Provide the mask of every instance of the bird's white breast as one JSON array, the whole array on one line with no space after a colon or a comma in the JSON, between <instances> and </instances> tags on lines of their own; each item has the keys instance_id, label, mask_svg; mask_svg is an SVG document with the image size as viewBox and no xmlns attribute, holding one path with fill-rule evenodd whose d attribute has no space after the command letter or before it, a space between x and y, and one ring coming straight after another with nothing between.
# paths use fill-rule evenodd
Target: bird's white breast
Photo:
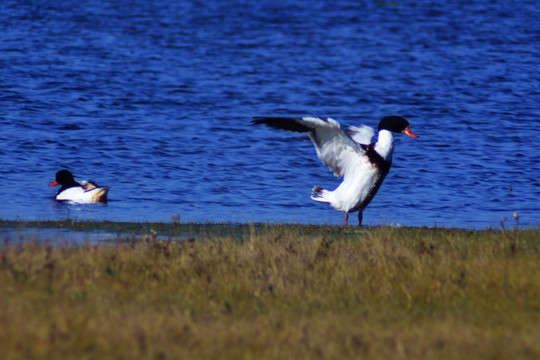
<instances>
[{"instance_id":1,"label":"bird's white breast","mask_svg":"<svg viewBox=\"0 0 540 360\"><path fill-rule=\"evenodd\" d=\"M387 130L381 130L378 135L378 139L375 145L375 151L385 160L391 162L393 153L394 145L394 140L391 132Z\"/></svg>"}]
</instances>

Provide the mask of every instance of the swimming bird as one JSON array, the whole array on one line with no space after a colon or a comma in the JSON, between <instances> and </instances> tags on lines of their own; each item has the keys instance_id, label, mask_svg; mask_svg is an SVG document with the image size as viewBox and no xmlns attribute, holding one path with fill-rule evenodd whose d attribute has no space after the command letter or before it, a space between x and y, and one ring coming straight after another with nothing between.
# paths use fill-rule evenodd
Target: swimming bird
<instances>
[{"instance_id":1,"label":"swimming bird","mask_svg":"<svg viewBox=\"0 0 540 360\"><path fill-rule=\"evenodd\" d=\"M107 202L107 198L109 187L101 187L92 181L85 181L77 182L70 171L64 169L57 172L54 181L48 185L53 186L62 185L55 196L57 201L81 204L86 203L102 203Z\"/></svg>"},{"instance_id":2,"label":"swimming bird","mask_svg":"<svg viewBox=\"0 0 540 360\"><path fill-rule=\"evenodd\" d=\"M358 211L358 223L362 225L363 211L375 196L391 167L394 144L393 133L402 133L414 138L419 137L411 131L407 120L400 116L386 116L381 119L378 126L378 135L375 140L375 131L367 126L353 127L343 130L338 122L331 118L324 119L317 117L257 117L253 118L253 124L262 124L279 129L308 134L315 147L318 156L325 165L331 169L338 178L343 177L342 183L334 190L330 191L317 186L313 187L311 196L313 200L330 204L334 209L344 212L344 225L348 226L349 213Z\"/></svg>"}]
</instances>

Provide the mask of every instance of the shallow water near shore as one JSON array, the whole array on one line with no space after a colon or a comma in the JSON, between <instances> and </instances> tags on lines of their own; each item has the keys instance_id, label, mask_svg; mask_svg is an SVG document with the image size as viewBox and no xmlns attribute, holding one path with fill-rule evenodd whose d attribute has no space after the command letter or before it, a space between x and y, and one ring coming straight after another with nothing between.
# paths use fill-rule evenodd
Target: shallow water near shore
<instances>
[{"instance_id":1,"label":"shallow water near shore","mask_svg":"<svg viewBox=\"0 0 540 360\"><path fill-rule=\"evenodd\" d=\"M71 229L45 228L38 228L26 227L24 228L4 228L0 229L0 238L4 245L8 245L19 244L25 242L32 242L40 244L47 244L55 246L70 245L95 244L102 244L111 243L119 239L120 235L111 232L91 230L81 231L75 231Z\"/></svg>"},{"instance_id":2,"label":"shallow water near shore","mask_svg":"<svg viewBox=\"0 0 540 360\"><path fill-rule=\"evenodd\" d=\"M410 2L406 4L350 1L328 2L202 2L136 1L127 6L98 1L70 2L37 1L29 5L10 0L0 3L2 35L0 50L0 181L3 187L0 218L14 220L170 221L178 215L181 222L278 222L312 224L342 224L342 214L309 198L313 185L333 189L340 183L317 158L311 143L303 136L250 125L251 116L293 115L331 116L344 125L376 125L380 117L395 113L407 117L419 139L397 137L393 168L376 197L364 213L365 225L437 226L467 228L500 228L501 218L507 217L506 227L514 227L513 212L519 214L519 227L540 226L540 154L536 140L540 138L539 9L534 1L522 1L518 5L481 1L469 4ZM55 190L46 186L62 166L71 170L78 179L90 179L111 187L109 204L86 206L58 204L51 200Z\"/></svg>"}]
</instances>

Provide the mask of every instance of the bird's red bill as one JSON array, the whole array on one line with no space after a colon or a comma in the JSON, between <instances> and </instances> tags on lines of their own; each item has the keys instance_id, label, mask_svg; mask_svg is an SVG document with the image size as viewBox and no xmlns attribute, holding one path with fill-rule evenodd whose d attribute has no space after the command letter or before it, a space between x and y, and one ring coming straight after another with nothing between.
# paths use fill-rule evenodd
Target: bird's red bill
<instances>
[{"instance_id":1,"label":"bird's red bill","mask_svg":"<svg viewBox=\"0 0 540 360\"><path fill-rule=\"evenodd\" d=\"M58 184L58 182L56 181L53 182L49 184L50 187L55 186L59 185Z\"/></svg>"},{"instance_id":2,"label":"bird's red bill","mask_svg":"<svg viewBox=\"0 0 540 360\"><path fill-rule=\"evenodd\" d=\"M402 132L405 134L413 138L418 138L419 136L415 134L411 131L409 127L408 127Z\"/></svg>"}]
</instances>

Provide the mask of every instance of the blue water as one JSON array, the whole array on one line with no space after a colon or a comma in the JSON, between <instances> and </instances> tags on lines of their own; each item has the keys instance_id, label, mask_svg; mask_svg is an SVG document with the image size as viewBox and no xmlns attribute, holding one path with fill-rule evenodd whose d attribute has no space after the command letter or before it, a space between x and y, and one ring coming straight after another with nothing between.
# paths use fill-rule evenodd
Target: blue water
<instances>
[{"instance_id":1,"label":"blue water","mask_svg":"<svg viewBox=\"0 0 540 360\"><path fill-rule=\"evenodd\" d=\"M364 224L498 228L501 217L509 218L507 226L513 226L512 214L517 211L522 226L540 226L540 10L535 1L505 2L483 1L417 2L353 1L164 1L26 1L5 0L0 3L0 181L2 188L0 219L55 219L141 221L171 221L171 215L179 215L182 221L284 222L289 223L342 224L342 214L309 198L313 185L334 189L340 182L320 163L310 142L300 135L249 125L252 116L299 115L331 116L345 125L376 125L381 116L397 113L408 118L418 138L398 137L392 171L364 215ZM75 207L51 201L56 189L47 186L61 167L69 168L79 179L92 179L111 188L109 204Z\"/></svg>"}]
</instances>

